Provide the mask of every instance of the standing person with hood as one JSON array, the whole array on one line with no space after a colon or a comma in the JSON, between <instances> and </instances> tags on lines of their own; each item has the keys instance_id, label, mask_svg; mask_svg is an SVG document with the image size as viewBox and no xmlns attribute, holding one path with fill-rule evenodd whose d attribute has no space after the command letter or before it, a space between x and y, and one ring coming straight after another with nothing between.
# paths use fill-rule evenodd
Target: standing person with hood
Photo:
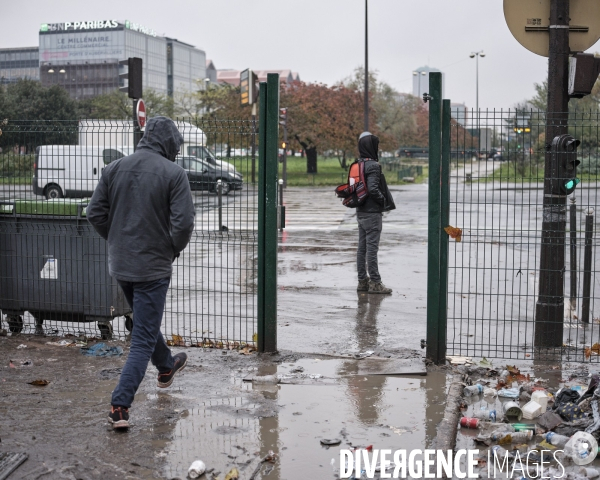
<instances>
[{"instance_id":1,"label":"standing person with hood","mask_svg":"<svg viewBox=\"0 0 600 480\"><path fill-rule=\"evenodd\" d=\"M193 232L195 212L189 182L185 171L174 162L184 139L171 119L159 116L150 119L134 154L115 160L102 170L102 176L87 208L87 218L99 234L108 241L109 273L117 280L134 315L134 327L132 331L130 352L112 397L109 421L115 429L129 428L129 410L137 390L145 374L149 359L158 370L158 387L165 388L170 386L175 375L185 367L187 360L185 352L173 356L160 331L166 296L170 281L173 261L187 245Z\"/></svg>"},{"instance_id":2,"label":"standing person with hood","mask_svg":"<svg viewBox=\"0 0 600 480\"><path fill-rule=\"evenodd\" d=\"M358 291L365 291L376 294L392 294L392 289L387 287L382 283L378 268L378 254L379 244L382 228L382 220L383 212L396 209L394 201L378 162L378 156L379 138L369 132L364 132L359 136L358 147L360 157L359 161L364 161L364 174L368 192L368 196L365 202L357 207L357 216L359 235L357 254Z\"/></svg>"}]
</instances>

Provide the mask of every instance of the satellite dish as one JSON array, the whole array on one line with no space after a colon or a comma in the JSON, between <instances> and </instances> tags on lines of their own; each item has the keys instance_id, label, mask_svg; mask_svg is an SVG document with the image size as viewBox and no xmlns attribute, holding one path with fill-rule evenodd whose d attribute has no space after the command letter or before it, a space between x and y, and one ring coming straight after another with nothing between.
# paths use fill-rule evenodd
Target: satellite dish
<instances>
[{"instance_id":1,"label":"satellite dish","mask_svg":"<svg viewBox=\"0 0 600 480\"><path fill-rule=\"evenodd\" d=\"M519 43L532 52L545 57L549 57L549 37L548 30L550 15L550 0L503 0L504 13L507 25L512 34ZM600 38L600 0L570 0L569 44L571 52L583 52L596 43Z\"/></svg>"}]
</instances>

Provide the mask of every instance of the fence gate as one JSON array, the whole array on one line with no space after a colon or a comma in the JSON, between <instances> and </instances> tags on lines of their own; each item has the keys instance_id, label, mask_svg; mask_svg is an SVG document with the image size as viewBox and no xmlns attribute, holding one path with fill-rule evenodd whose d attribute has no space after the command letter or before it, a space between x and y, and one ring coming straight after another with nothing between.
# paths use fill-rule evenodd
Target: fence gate
<instances>
[{"instance_id":1,"label":"fence gate","mask_svg":"<svg viewBox=\"0 0 600 480\"><path fill-rule=\"evenodd\" d=\"M0 308L4 327L15 333L71 334L77 337L125 337L135 321L115 281L108 275L106 242L95 233L85 218L85 208L105 165L133 152L132 122L92 120L70 121L8 121L0 126ZM259 289L259 153L258 120L176 120L185 142L176 161L188 173L196 212L195 229L190 243L175 263L163 321L163 332L171 344L225 347L257 342L258 331ZM275 132L273 163L276 171L278 105L271 105L274 113L268 127ZM276 205L269 204L263 212L262 223L275 217ZM276 317L276 308L273 304L276 278L271 280L272 296L266 303ZM277 178L267 190L276 188ZM278 88L278 80L270 81Z\"/></svg>"},{"instance_id":2,"label":"fence gate","mask_svg":"<svg viewBox=\"0 0 600 480\"><path fill-rule=\"evenodd\" d=\"M461 229L460 238L448 238L447 281L447 354L517 359L563 358L572 361L598 361L600 352L600 313L596 301L600 291L597 287L597 226L594 213L597 209L600 167L600 112L571 112L568 133L582 142L577 151L578 166L577 175L581 182L563 206L553 212L566 218L566 233L550 231L549 242L565 242L564 269L557 258L552 261L561 274L562 285L556 285L555 291L563 291L564 309L555 320L542 319L536 312L540 281L548 273L540 269L544 191L543 187L547 142L545 138L546 112L525 110L486 110L471 113L462 124L448 118L446 127L448 148L442 159L449 165L447 206L447 225ZM550 321L562 322L562 341L550 347L535 342L535 330L547 328Z\"/></svg>"}]
</instances>

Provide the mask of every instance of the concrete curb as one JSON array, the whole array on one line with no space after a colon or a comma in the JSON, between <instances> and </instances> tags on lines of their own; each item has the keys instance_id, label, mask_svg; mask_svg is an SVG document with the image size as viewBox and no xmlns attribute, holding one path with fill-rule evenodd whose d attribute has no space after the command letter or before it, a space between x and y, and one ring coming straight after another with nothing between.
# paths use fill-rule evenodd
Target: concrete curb
<instances>
[{"instance_id":1,"label":"concrete curb","mask_svg":"<svg viewBox=\"0 0 600 480\"><path fill-rule=\"evenodd\" d=\"M462 396L463 386L460 375L454 375L450 386L448 390L446 405L443 420L439 423L435 437L430 448L445 451L454 449L456 441L457 430L461 412L460 408Z\"/></svg>"}]
</instances>

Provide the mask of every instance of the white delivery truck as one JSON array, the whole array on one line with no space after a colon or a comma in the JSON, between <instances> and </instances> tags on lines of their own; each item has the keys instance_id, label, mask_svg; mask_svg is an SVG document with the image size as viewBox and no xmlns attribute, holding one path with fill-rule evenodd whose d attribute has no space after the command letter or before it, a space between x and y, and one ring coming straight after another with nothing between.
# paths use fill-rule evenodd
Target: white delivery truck
<instances>
[{"instance_id":1,"label":"white delivery truck","mask_svg":"<svg viewBox=\"0 0 600 480\"><path fill-rule=\"evenodd\" d=\"M34 194L42 195L49 199L68 197L81 198L91 196L99 180L103 168L111 162L117 159L133 153L133 146L90 146L68 145L48 145L37 147L32 185Z\"/></svg>"},{"instance_id":2,"label":"white delivery truck","mask_svg":"<svg viewBox=\"0 0 600 480\"><path fill-rule=\"evenodd\" d=\"M91 120L79 120L79 145L86 146L102 145L107 146L114 145L133 146L133 122L124 120ZM187 156L194 156L211 165L217 170L230 171L237 174L235 167L231 164L216 158L215 154L206 147L206 135L201 129L190 123L181 121L174 121L183 137L184 141L180 151L180 155Z\"/></svg>"}]
</instances>

